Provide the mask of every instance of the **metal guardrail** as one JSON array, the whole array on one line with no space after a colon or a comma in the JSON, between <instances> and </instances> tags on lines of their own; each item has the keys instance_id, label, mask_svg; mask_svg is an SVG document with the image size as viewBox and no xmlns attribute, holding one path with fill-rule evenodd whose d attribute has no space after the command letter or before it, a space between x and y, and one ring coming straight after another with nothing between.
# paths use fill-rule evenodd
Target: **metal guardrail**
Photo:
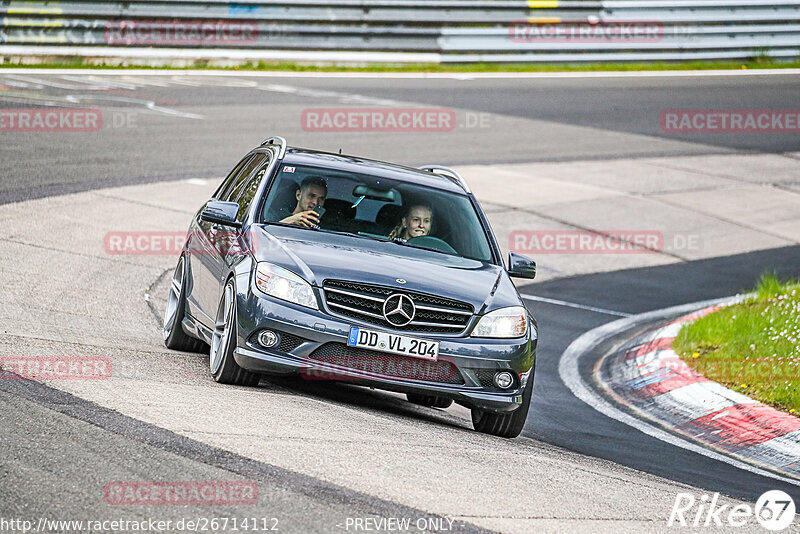
<instances>
[{"instance_id":1,"label":"metal guardrail","mask_svg":"<svg viewBox=\"0 0 800 534\"><path fill-rule=\"evenodd\" d=\"M43 46L113 47L122 56L126 47L195 50L199 59L207 50L274 51L303 52L311 59L314 51L371 52L409 52L438 54L442 62L550 62L706 59L741 59L757 56L800 57L800 0L327 0L203 0L0 0L0 56L21 44L34 55Z\"/></svg>"}]
</instances>

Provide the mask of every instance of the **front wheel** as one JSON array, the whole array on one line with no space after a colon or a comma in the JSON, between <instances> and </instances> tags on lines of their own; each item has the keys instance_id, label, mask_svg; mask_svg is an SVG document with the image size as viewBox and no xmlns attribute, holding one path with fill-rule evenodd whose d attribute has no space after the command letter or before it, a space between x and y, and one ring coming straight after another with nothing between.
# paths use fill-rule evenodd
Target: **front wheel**
<instances>
[{"instance_id":1,"label":"front wheel","mask_svg":"<svg viewBox=\"0 0 800 534\"><path fill-rule=\"evenodd\" d=\"M185 315L187 268L185 256L181 256L172 277L169 293L165 310L163 333L163 338L166 346L171 349L176 350L194 352L203 352L206 346L204 342L190 336L184 332L182 325Z\"/></svg>"},{"instance_id":2,"label":"front wheel","mask_svg":"<svg viewBox=\"0 0 800 534\"><path fill-rule=\"evenodd\" d=\"M532 369L522 397L522 403L520 407L511 413L498 413L490 412L473 408L471 414L474 429L480 432L506 438L515 438L521 433L528 415L533 389L534 375Z\"/></svg>"},{"instance_id":3,"label":"front wheel","mask_svg":"<svg viewBox=\"0 0 800 534\"><path fill-rule=\"evenodd\" d=\"M247 386L257 386L260 376L244 369L237 364L233 355L236 344L237 329L236 293L233 278L227 282L218 310L209 356L210 371L215 381L220 383Z\"/></svg>"}]
</instances>

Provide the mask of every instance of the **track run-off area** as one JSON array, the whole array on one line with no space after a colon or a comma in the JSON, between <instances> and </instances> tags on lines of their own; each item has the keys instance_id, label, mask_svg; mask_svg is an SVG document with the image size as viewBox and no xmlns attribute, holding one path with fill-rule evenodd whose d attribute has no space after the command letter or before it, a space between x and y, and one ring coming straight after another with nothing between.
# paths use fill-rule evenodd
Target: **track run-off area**
<instances>
[{"instance_id":1,"label":"track run-off area","mask_svg":"<svg viewBox=\"0 0 800 534\"><path fill-rule=\"evenodd\" d=\"M800 133L773 124L725 131L709 126L709 110L733 115L744 110L785 111L797 108L800 73L647 73L635 75L419 75L37 71L0 70L0 246L3 295L1 357L88 358L109 363L103 380L0 380L0 474L0 519L42 520L171 521L168 531L188 531L186 521L253 518L281 532L403 531L397 520L409 519L408 531L593 532L663 532L679 493L752 506L766 490L781 489L800 501L799 483L698 451L597 409L591 394L577 396L558 371L566 349L583 334L618 319L749 291L764 271L800 277ZM443 163L461 172L480 201L505 254L512 249L538 260L537 281L517 284L540 326L533 404L522 437L509 441L475 433L465 408L431 409L409 404L402 396L343 384L265 377L257 388L221 386L208 375L208 355L167 351L161 339L161 319L177 254L173 243L239 157L271 135L283 135L289 144L412 165ZM108 494L116 482L235 482L256 490L255 499L172 505L120 503ZM331 125L309 118L387 109L431 114L441 119L420 131ZM574 374L591 390L595 364L624 340L611 337L575 363ZM698 131L675 131L666 114L705 118ZM129 246L114 247L109 235L146 236ZM70 118L39 126L45 111ZM754 518L733 532L764 531ZM647 244L645 249L616 246L628 239Z\"/></svg>"}]
</instances>

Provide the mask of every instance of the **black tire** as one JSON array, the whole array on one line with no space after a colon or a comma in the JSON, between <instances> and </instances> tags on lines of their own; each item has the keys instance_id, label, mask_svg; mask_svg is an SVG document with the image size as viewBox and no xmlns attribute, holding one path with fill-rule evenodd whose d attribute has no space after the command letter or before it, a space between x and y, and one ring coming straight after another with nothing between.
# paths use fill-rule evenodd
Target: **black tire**
<instances>
[{"instance_id":1,"label":"black tire","mask_svg":"<svg viewBox=\"0 0 800 534\"><path fill-rule=\"evenodd\" d=\"M430 407L439 408L447 408L453 404L452 399L430 395L425 395L413 393L408 393L407 396L408 401L414 404Z\"/></svg>"},{"instance_id":2,"label":"black tire","mask_svg":"<svg viewBox=\"0 0 800 534\"><path fill-rule=\"evenodd\" d=\"M480 432L506 438L515 438L521 433L528 415L533 390L534 374L532 369L524 391L521 406L513 412L505 414L485 411L474 408L471 411L471 415L474 429Z\"/></svg>"},{"instance_id":3,"label":"black tire","mask_svg":"<svg viewBox=\"0 0 800 534\"><path fill-rule=\"evenodd\" d=\"M181 256L171 279L170 292L165 309L163 332L164 343L170 349L189 352L205 352L208 346L205 342L189 335L184 330L182 324L185 314L186 288L186 276L187 270L185 257Z\"/></svg>"},{"instance_id":4,"label":"black tire","mask_svg":"<svg viewBox=\"0 0 800 534\"><path fill-rule=\"evenodd\" d=\"M212 335L212 343L209 353L209 365L214 380L218 383L246 386L257 386L261 375L245 370L236 363L233 353L235 349L237 336L237 325L236 292L233 279L229 279L225 286L217 314L215 329Z\"/></svg>"}]
</instances>

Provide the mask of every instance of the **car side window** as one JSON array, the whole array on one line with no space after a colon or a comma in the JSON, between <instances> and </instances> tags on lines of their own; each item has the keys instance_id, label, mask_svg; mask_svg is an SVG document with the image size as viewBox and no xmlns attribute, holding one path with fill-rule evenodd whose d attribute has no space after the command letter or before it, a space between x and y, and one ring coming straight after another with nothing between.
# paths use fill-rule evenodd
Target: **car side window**
<instances>
[{"instance_id":1,"label":"car side window","mask_svg":"<svg viewBox=\"0 0 800 534\"><path fill-rule=\"evenodd\" d=\"M245 166L252 158L252 156L248 155L241 160L234 168L225 179L214 194L215 199L222 200L226 193L232 191L233 184L240 175Z\"/></svg>"},{"instance_id":2,"label":"car side window","mask_svg":"<svg viewBox=\"0 0 800 534\"><path fill-rule=\"evenodd\" d=\"M241 189L241 193L236 200L239 205L239 210L237 214L237 219L240 223L244 221L244 217L256 193L264 175L265 174L270 163L270 158L266 158L266 161L262 162L261 166L245 184Z\"/></svg>"},{"instance_id":3,"label":"car side window","mask_svg":"<svg viewBox=\"0 0 800 534\"><path fill-rule=\"evenodd\" d=\"M258 166L265 161L266 157L265 153L258 153L253 156L233 183L230 191L226 191L225 196L219 200L235 202L240 195L245 184L248 183L249 177Z\"/></svg>"}]
</instances>

